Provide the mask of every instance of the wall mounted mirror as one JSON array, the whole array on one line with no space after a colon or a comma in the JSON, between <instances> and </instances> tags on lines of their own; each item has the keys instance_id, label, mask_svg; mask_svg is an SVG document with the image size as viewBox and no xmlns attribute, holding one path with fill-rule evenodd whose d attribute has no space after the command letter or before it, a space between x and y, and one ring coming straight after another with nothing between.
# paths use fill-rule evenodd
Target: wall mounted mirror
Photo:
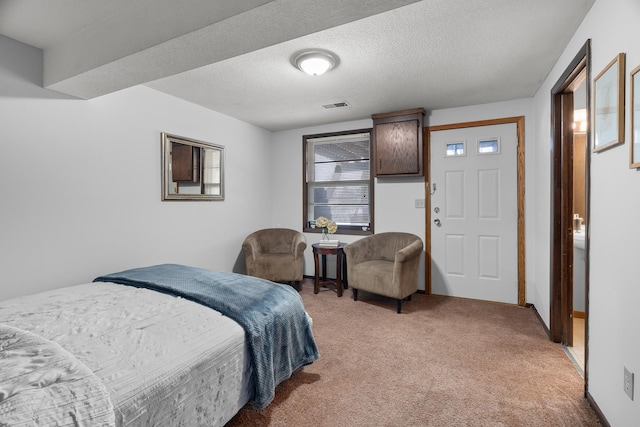
<instances>
[{"instance_id":1,"label":"wall mounted mirror","mask_svg":"<svg viewBox=\"0 0 640 427\"><path fill-rule=\"evenodd\" d=\"M162 159L162 200L224 200L224 147L222 146L165 133L161 133Z\"/></svg>"}]
</instances>

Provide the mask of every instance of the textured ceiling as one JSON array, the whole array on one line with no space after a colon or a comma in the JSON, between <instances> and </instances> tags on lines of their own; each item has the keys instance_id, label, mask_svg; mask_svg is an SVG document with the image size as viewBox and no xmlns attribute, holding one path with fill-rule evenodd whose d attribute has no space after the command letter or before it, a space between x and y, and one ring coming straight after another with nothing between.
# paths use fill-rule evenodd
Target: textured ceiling
<instances>
[{"instance_id":1,"label":"textured ceiling","mask_svg":"<svg viewBox=\"0 0 640 427\"><path fill-rule=\"evenodd\" d=\"M141 84L273 131L366 118L378 113L421 107L432 110L522 98L533 96L595 0L427 0L387 1L365 0L346 2L341 0L223 1L194 0L186 3L169 0L0 0L0 34L44 49L45 87L83 98L91 98L134 85ZM339 55L339 66L321 77L306 76L291 65L291 57L300 50L310 48L327 49ZM344 101L350 103L348 108L325 110L321 105Z\"/></svg>"}]
</instances>

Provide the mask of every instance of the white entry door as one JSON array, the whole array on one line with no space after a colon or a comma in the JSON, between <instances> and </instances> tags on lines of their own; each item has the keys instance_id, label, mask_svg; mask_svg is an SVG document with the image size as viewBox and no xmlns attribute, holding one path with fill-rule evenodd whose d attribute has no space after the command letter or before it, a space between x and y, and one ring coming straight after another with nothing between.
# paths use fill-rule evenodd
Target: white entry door
<instances>
[{"instance_id":1,"label":"white entry door","mask_svg":"<svg viewBox=\"0 0 640 427\"><path fill-rule=\"evenodd\" d=\"M448 130L433 131L430 136L431 244L432 293L436 294L518 304L517 219L517 125L513 123Z\"/></svg>"}]
</instances>

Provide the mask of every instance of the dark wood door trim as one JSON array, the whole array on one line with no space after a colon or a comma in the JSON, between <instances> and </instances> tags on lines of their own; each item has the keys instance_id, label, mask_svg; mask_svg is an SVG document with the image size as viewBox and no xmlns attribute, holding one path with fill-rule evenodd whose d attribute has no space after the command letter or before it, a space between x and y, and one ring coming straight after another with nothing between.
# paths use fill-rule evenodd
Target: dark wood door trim
<instances>
[{"instance_id":1,"label":"dark wood door trim","mask_svg":"<svg viewBox=\"0 0 640 427\"><path fill-rule=\"evenodd\" d=\"M573 243L572 221L573 213L573 132L572 128L573 92L578 82L584 81L586 86L587 110L587 117L590 118L591 82L591 41L587 40L551 90L551 156L550 255L550 306L549 333L552 341L572 346L573 336ZM589 233L585 242L585 292L586 296L585 317L585 391L587 386L588 374L589 287ZM590 150L589 146L591 126L588 126L585 141L585 204L587 227L589 223L590 213Z\"/></svg>"},{"instance_id":2,"label":"dark wood door trim","mask_svg":"<svg viewBox=\"0 0 640 427\"><path fill-rule=\"evenodd\" d=\"M526 306L526 282L525 259L525 206L524 202L525 194L525 135L524 131L525 117L521 116L503 118L434 126L425 127L425 165L430 165L430 152L431 132L445 130L515 123L517 130L517 205L518 219L517 224L518 268L518 306ZM431 294L431 261L430 257L431 249L431 223L430 178L431 168L428 166L427 178L425 185L425 234L426 238L425 247L426 254L425 263L425 290L427 294Z\"/></svg>"},{"instance_id":3,"label":"dark wood door trim","mask_svg":"<svg viewBox=\"0 0 640 427\"><path fill-rule=\"evenodd\" d=\"M572 95L571 91L574 82L579 75L586 71L587 98L590 99L590 39L585 44L574 58L551 91L551 208L550 213L551 219L550 300L550 332L552 341L571 344L572 336L572 318L573 296L572 275L573 271L572 206L572 189L573 133L571 128L572 120L570 115L573 109ZM589 157L590 150L586 150L585 161L585 169L587 188L586 202L587 218L589 218ZM587 129L586 142L590 141L590 133ZM590 117L589 103L587 103L587 117Z\"/></svg>"},{"instance_id":4,"label":"dark wood door trim","mask_svg":"<svg viewBox=\"0 0 640 427\"><path fill-rule=\"evenodd\" d=\"M573 346L573 279L574 275L573 262L573 178L573 165L574 159L573 152L574 134L572 125L574 105L573 93L565 93L561 95L562 101L562 133L561 176L563 189L561 197L561 207L560 211L562 228L560 248L562 253L561 267L562 282L571 286L562 286L561 294L562 301L561 308L563 329L562 334L564 345ZM571 191L565 191L567 185L571 185Z\"/></svg>"}]
</instances>

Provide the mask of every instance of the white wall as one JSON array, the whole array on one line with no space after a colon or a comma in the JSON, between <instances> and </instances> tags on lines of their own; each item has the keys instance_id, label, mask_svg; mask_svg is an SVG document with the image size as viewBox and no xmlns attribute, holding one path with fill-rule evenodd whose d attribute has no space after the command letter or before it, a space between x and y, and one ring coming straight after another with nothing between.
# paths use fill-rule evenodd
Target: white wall
<instances>
[{"instance_id":1,"label":"white wall","mask_svg":"<svg viewBox=\"0 0 640 427\"><path fill-rule=\"evenodd\" d=\"M274 183L278 190L274 196L274 222L279 226L302 230L303 221L302 214L302 198L303 182L302 171L303 149L302 136L322 133L371 128L373 122L369 119L278 132L273 134L274 166ZM417 198L424 198L424 179L412 179L389 180L376 180L374 191L375 225L375 232L394 231L404 231L413 233L424 239L424 209L416 209L413 202ZM305 275L314 276L313 253L308 249L305 253ZM342 235L339 228L334 237L344 242L356 241L361 236ZM319 241L320 237L319 233L306 233L309 246ZM328 262L329 276L335 277L335 265L333 257L329 257ZM420 285L424 289L423 279Z\"/></svg>"},{"instance_id":2,"label":"white wall","mask_svg":"<svg viewBox=\"0 0 640 427\"><path fill-rule=\"evenodd\" d=\"M302 204L303 177L302 175L303 145L302 136L306 135L349 130L371 128L372 124L371 120L361 120L278 132L274 133L271 146L273 157L273 180L274 190L272 194L272 219L273 226L289 228L302 231L303 227ZM320 241L320 233L306 233L308 248L305 252L304 275L314 276L314 264L311 244ZM333 237L345 242L351 242L357 240L357 236L352 236L340 234L340 228ZM328 264L327 269L329 277L335 277L335 257L328 257ZM377 188L375 188L376 208L378 207ZM376 226L376 231L380 230Z\"/></svg>"},{"instance_id":3,"label":"white wall","mask_svg":"<svg viewBox=\"0 0 640 427\"><path fill-rule=\"evenodd\" d=\"M302 136L306 135L372 127L372 120L363 120L278 132L273 135L274 172L273 187L277 189L273 196L273 223L279 226L302 230L302 153L303 149ZM389 231L401 231L413 233L425 240L425 209L415 208L415 199L425 199L425 178L387 178L375 180L375 233ZM426 118L426 125L437 125L518 116L529 116L531 112L531 99L513 101L429 112ZM314 267L312 251L308 250L305 254L305 275L314 276ZM535 193L535 180L526 169L527 197ZM526 234L532 236L527 242L527 251L533 254L534 240L531 226L526 222ZM336 238L348 243L357 240L359 236L340 235L339 229ZM424 290L424 253L423 255L419 288ZM308 233L307 238L309 245L319 240L319 234ZM533 287L527 287L527 301L532 302ZM330 256L328 262L329 274L336 270ZM533 271L527 268L527 276L533 276ZM525 144L526 157L531 149ZM524 139L528 139L529 132L527 131ZM532 210L529 214L533 215L537 212Z\"/></svg>"},{"instance_id":4,"label":"white wall","mask_svg":"<svg viewBox=\"0 0 640 427\"><path fill-rule=\"evenodd\" d=\"M588 325L589 329L588 390L611 425L616 427L640 425L640 389L636 385L634 402L623 393L623 366L636 373L636 383L640 374L640 340L637 335L639 322L637 306L640 296L637 254L637 245L640 240L640 225L637 220L640 209L640 171L629 168L630 119L629 72L640 64L640 25L640 3L636 0L597 0L534 99L537 121L534 125L538 143L536 175L539 185L536 200L543 212L549 211L550 142L550 90L587 39L592 39L592 79L620 52L626 52L626 140L624 144L591 156L590 278ZM549 242L549 228L548 215L541 215L534 225L537 235L536 266L541 276L535 300L536 306L548 324L549 312L549 288L543 284L544 275L548 276Z\"/></svg>"},{"instance_id":5,"label":"white wall","mask_svg":"<svg viewBox=\"0 0 640 427\"><path fill-rule=\"evenodd\" d=\"M144 87L135 87L88 101L69 98L41 88L42 51L0 36L0 147L0 218L2 225L0 244L0 300L53 288L88 282L98 275L133 267L168 262L181 263L227 271L244 268L244 260L238 261L243 238L254 229L269 225L268 208L271 204L270 133L261 129ZM160 135L162 131L224 145L226 149L226 200L219 202L161 202Z\"/></svg>"}]
</instances>

